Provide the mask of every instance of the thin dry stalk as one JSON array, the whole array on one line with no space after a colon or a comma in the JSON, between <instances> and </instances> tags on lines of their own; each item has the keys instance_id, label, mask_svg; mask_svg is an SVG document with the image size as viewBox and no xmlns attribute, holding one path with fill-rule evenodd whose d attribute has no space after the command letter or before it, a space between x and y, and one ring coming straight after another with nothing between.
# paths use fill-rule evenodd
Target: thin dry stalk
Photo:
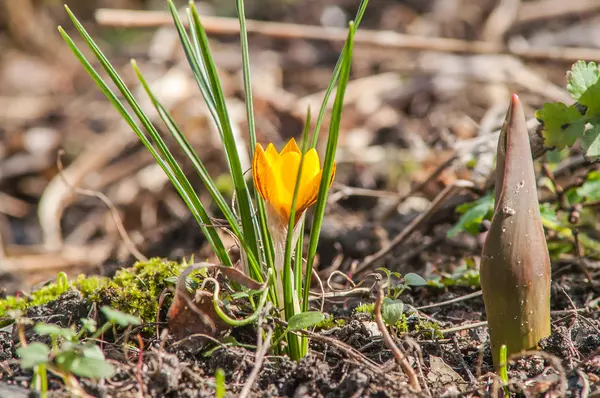
<instances>
[{"instance_id":1,"label":"thin dry stalk","mask_svg":"<svg viewBox=\"0 0 600 398\"><path fill-rule=\"evenodd\" d=\"M547 48L510 48L501 43L496 43L445 38L431 37L403 34L390 31L378 31L362 29L355 37L355 44L360 45L366 45L378 48L424 51L433 51L466 54L508 54L531 60L551 60L567 62L571 63L581 59L600 59L600 50L593 48L559 47ZM326 27L286 23L266 22L247 19L246 24L248 33L258 34L281 39L295 39L322 40L343 43L346 39L347 32L345 28ZM165 12L99 9L96 13L96 21L102 26L144 28L166 26L172 25L171 16ZM217 35L230 35L239 33L239 22L237 18L230 18L203 16L202 20L205 31Z\"/></svg>"},{"instance_id":2,"label":"thin dry stalk","mask_svg":"<svg viewBox=\"0 0 600 398\"><path fill-rule=\"evenodd\" d=\"M64 170L62 162L62 157L64 154L64 150L58 150L57 163L58 172L64 183L73 191L78 194L86 196L94 197L102 201L108 208L115 223L118 233L130 254L138 261L148 261L148 258L139 251L130 237L125 228L118 211L112 202L106 195L101 192L88 189L84 189L73 186L67 179L64 174Z\"/></svg>"},{"instance_id":3,"label":"thin dry stalk","mask_svg":"<svg viewBox=\"0 0 600 398\"><path fill-rule=\"evenodd\" d=\"M452 299L440 302L418 307L415 309L420 310L440 307L443 306L452 304L463 301L473 298L481 296L482 294L481 290L471 293Z\"/></svg>"},{"instance_id":4,"label":"thin dry stalk","mask_svg":"<svg viewBox=\"0 0 600 398\"><path fill-rule=\"evenodd\" d=\"M262 343L261 340L260 332L258 340L261 345L257 349L255 357L255 365L250 374L239 396L241 398L245 398L249 396L251 389L257 378L262 366L266 353L270 347L273 332L271 328L267 328L265 340Z\"/></svg>"},{"instance_id":5,"label":"thin dry stalk","mask_svg":"<svg viewBox=\"0 0 600 398\"><path fill-rule=\"evenodd\" d=\"M386 345L391 351L396 361L406 376L408 377L410 386L417 392L421 392L421 388L417 375L410 365L406 356L394 342L385 325L381 313L384 296L382 288L378 289L378 298L375 304L374 313L376 322L380 331L381 331L383 339Z\"/></svg>"},{"instance_id":6,"label":"thin dry stalk","mask_svg":"<svg viewBox=\"0 0 600 398\"><path fill-rule=\"evenodd\" d=\"M452 184L447 186L435 197L428 210L420 214L398 235L386 246L373 255L366 257L356 270L356 275L358 275L366 270L392 251L397 246L403 242L424 222L448 201L456 192L466 188L472 188L475 186L472 182L465 180L455 180Z\"/></svg>"}]
</instances>

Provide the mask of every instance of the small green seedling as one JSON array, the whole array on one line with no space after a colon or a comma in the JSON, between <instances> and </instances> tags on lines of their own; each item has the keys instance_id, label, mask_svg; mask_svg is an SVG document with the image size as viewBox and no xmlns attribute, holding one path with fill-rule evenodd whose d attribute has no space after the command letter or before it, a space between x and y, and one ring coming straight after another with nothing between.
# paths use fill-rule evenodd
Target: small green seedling
<instances>
[{"instance_id":1,"label":"small green seedling","mask_svg":"<svg viewBox=\"0 0 600 398\"><path fill-rule=\"evenodd\" d=\"M406 290L413 286L426 286L428 285L427 281L420 276L414 273L408 273L403 276L400 273L391 271L382 267L377 269L385 274L387 278L387 293L382 306L382 316L385 322L389 325L393 325L402 320L402 316L404 311L404 304L398 297ZM394 279L402 281L403 282L394 283Z\"/></svg>"},{"instance_id":2,"label":"small green seedling","mask_svg":"<svg viewBox=\"0 0 600 398\"><path fill-rule=\"evenodd\" d=\"M215 372L215 397L218 398L223 398L227 395L226 394L225 374L222 368L217 368Z\"/></svg>"},{"instance_id":3,"label":"small green seedling","mask_svg":"<svg viewBox=\"0 0 600 398\"><path fill-rule=\"evenodd\" d=\"M502 344L500 351L500 368L499 375L502 382L505 395L505 398L509 398L508 381L509 383L508 374L508 369L507 350L507 346Z\"/></svg>"},{"instance_id":4,"label":"small green seedling","mask_svg":"<svg viewBox=\"0 0 600 398\"><path fill-rule=\"evenodd\" d=\"M109 328L118 325L124 327L132 325L138 325L142 322L137 318L103 306L102 311L109 320L98 330L95 321L88 319L81 320L81 327L78 332L73 328L65 328L50 324L39 322L34 327L34 331L37 335L49 337L51 342L50 347L40 342L27 343L24 338L24 334L20 333L22 346L17 349L17 354L20 359L20 364L23 369L32 369L34 373L31 384L32 390L38 391L42 397L47 397L47 371L49 371L62 379L68 389L75 395L83 393L75 376L99 380L109 378L114 375L115 369L106 359L102 351L94 342ZM89 334L89 338L83 337Z\"/></svg>"}]
</instances>

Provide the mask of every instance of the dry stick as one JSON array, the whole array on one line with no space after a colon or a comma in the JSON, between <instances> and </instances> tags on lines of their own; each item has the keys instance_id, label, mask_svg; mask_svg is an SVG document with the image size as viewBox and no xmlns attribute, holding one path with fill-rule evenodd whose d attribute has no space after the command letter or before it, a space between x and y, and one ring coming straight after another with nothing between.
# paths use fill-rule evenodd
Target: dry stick
<instances>
[{"instance_id":1,"label":"dry stick","mask_svg":"<svg viewBox=\"0 0 600 398\"><path fill-rule=\"evenodd\" d=\"M490 14L483 28L482 39L486 41L501 43L506 33L512 26L518 14L522 0L500 0L494 10Z\"/></svg>"},{"instance_id":2,"label":"dry stick","mask_svg":"<svg viewBox=\"0 0 600 398\"><path fill-rule=\"evenodd\" d=\"M390 349L396 361L404 373L408 377L410 386L417 392L421 392L421 387L419 383L418 377L410 365L406 356L394 342L385 325L381 313L382 305L384 297L383 290L379 287L378 294L378 298L375 304L374 313L376 322L381 333L383 340L388 348Z\"/></svg>"},{"instance_id":3,"label":"dry stick","mask_svg":"<svg viewBox=\"0 0 600 398\"><path fill-rule=\"evenodd\" d=\"M358 275L379 260L392 251L392 249L403 242L411 234L425 221L432 215L457 191L466 188L471 188L475 186L472 182L464 180L457 180L453 183L445 187L435 198L427 211L420 214L397 236L385 247L374 254L365 258L355 271L355 275Z\"/></svg>"},{"instance_id":4,"label":"dry stick","mask_svg":"<svg viewBox=\"0 0 600 398\"><path fill-rule=\"evenodd\" d=\"M365 356L359 351L347 344L334 338L308 331L309 330L298 330L291 333L300 334L306 336L313 340L326 344L328 344L340 350L349 358L361 363L366 368L375 373L379 374L383 373L382 369L374 362ZM288 323L280 319L276 318L273 320L282 327L287 328Z\"/></svg>"},{"instance_id":5,"label":"dry stick","mask_svg":"<svg viewBox=\"0 0 600 398\"><path fill-rule=\"evenodd\" d=\"M379 219L380 221L388 219L395 213L397 208L407 199L412 196L421 191L430 183L436 178L446 169L451 166L453 162L457 160L459 156L455 154L438 166L427 178L414 188L406 195L398 199L391 207L390 205L390 210L385 212Z\"/></svg>"},{"instance_id":6,"label":"dry stick","mask_svg":"<svg viewBox=\"0 0 600 398\"><path fill-rule=\"evenodd\" d=\"M600 60L600 50L592 48L558 47L548 48L510 48L501 43L493 43L481 41L469 41L445 38L435 38L404 34L388 31L379 31L362 29L357 32L354 43L375 47L408 50L435 51L468 54L508 54L520 57L525 59L562 61L571 63L580 59L595 60ZM246 24L248 32L283 39L301 39L333 41L342 43L346 40L347 30L343 28L327 27L286 23L266 22L247 19ZM153 28L172 25L171 15L167 12L100 9L95 14L96 21L102 26L139 28ZM209 16L202 16L202 22L206 31L216 35L235 35L239 33L239 22L237 18L228 18Z\"/></svg>"},{"instance_id":7,"label":"dry stick","mask_svg":"<svg viewBox=\"0 0 600 398\"><path fill-rule=\"evenodd\" d=\"M561 0L540 0L522 3L516 22L518 24L524 24L536 21L575 15L589 15L594 11L600 9L600 3L596 0L571 0L567 1Z\"/></svg>"},{"instance_id":8,"label":"dry stick","mask_svg":"<svg viewBox=\"0 0 600 398\"><path fill-rule=\"evenodd\" d=\"M127 232L116 208L108 197L101 192L92 190L79 188L72 185L67 179L64 174L64 170L62 162L62 156L66 153L62 149L58 151L57 158L57 164L58 172L64 183L76 193L81 195L94 197L102 201L108 208L115 223L117 230L127 249L133 257L135 257L137 261L148 261L148 258L141 253L137 248Z\"/></svg>"},{"instance_id":9,"label":"dry stick","mask_svg":"<svg viewBox=\"0 0 600 398\"><path fill-rule=\"evenodd\" d=\"M330 194L328 202L331 203L337 203L340 199L345 199L351 196L363 196L367 197L388 198L397 198L403 196L396 192L385 191L370 189L355 187L353 187L338 183L334 183L334 187L338 189L336 193Z\"/></svg>"},{"instance_id":10,"label":"dry stick","mask_svg":"<svg viewBox=\"0 0 600 398\"><path fill-rule=\"evenodd\" d=\"M460 349L456 335L452 336L452 341L459 361L461 365L467 374L469 380L472 384L476 384L478 382L477 381L475 377L469 368L460 350Z\"/></svg>"},{"instance_id":11,"label":"dry stick","mask_svg":"<svg viewBox=\"0 0 600 398\"><path fill-rule=\"evenodd\" d=\"M473 298L478 297L482 295L482 291L480 290L475 292L441 302L427 305L418 307L415 309L420 310L434 308L443 306L470 299Z\"/></svg>"},{"instance_id":12,"label":"dry stick","mask_svg":"<svg viewBox=\"0 0 600 398\"><path fill-rule=\"evenodd\" d=\"M267 333L265 339L257 349L255 357L255 365L251 372L240 393L239 398L244 398L249 396L252 387L262 367L262 364L267 351L270 347L273 332L271 328L268 328ZM259 342L261 337L259 331Z\"/></svg>"},{"instance_id":13,"label":"dry stick","mask_svg":"<svg viewBox=\"0 0 600 398\"><path fill-rule=\"evenodd\" d=\"M439 330L443 335L459 331L477 328L487 326L487 321L482 321L480 322L470 323L446 329ZM551 315L556 316L576 314L578 313L591 311L587 307L585 308L580 308L568 310L561 310L551 311Z\"/></svg>"},{"instance_id":14,"label":"dry stick","mask_svg":"<svg viewBox=\"0 0 600 398\"><path fill-rule=\"evenodd\" d=\"M477 322L458 326L446 329L440 330L440 331L443 335L459 331L465 330L482 327L487 326L487 321L480 321L482 322Z\"/></svg>"}]
</instances>

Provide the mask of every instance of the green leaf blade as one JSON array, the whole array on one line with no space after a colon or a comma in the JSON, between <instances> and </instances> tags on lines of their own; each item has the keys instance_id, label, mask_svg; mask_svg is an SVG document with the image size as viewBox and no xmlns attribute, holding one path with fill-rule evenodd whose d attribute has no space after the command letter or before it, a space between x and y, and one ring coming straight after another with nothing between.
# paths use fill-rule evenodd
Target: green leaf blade
<instances>
[{"instance_id":1,"label":"green leaf blade","mask_svg":"<svg viewBox=\"0 0 600 398\"><path fill-rule=\"evenodd\" d=\"M575 106L568 106L560 102L555 103L545 103L542 109L536 111L536 118L544 122L544 127L542 133L544 137L544 144L548 147L554 147L559 150L563 149L567 146L572 146L577 138L583 134L585 127L585 123L582 119L582 115Z\"/></svg>"},{"instance_id":2,"label":"green leaf blade","mask_svg":"<svg viewBox=\"0 0 600 398\"><path fill-rule=\"evenodd\" d=\"M567 72L567 89L576 100L579 100L591 86L598 82L599 77L598 68L595 62L585 63L587 62L579 60L573 65L570 71Z\"/></svg>"},{"instance_id":3,"label":"green leaf blade","mask_svg":"<svg viewBox=\"0 0 600 398\"><path fill-rule=\"evenodd\" d=\"M296 314L288 320L288 331L295 331L304 330L308 328L316 325L325 319L325 315L323 313L316 311L308 311Z\"/></svg>"},{"instance_id":4,"label":"green leaf blade","mask_svg":"<svg viewBox=\"0 0 600 398\"><path fill-rule=\"evenodd\" d=\"M402 319L403 309L404 311L404 305L401 300L395 299L385 298L383 301L382 312L382 316L385 321L388 325L393 325Z\"/></svg>"},{"instance_id":5,"label":"green leaf blade","mask_svg":"<svg viewBox=\"0 0 600 398\"><path fill-rule=\"evenodd\" d=\"M17 354L21 359L20 360L21 367L25 369L30 369L38 365L46 363L49 361L49 357L50 351L49 347L44 344L38 342L34 342L24 347L20 347L16 350Z\"/></svg>"}]
</instances>

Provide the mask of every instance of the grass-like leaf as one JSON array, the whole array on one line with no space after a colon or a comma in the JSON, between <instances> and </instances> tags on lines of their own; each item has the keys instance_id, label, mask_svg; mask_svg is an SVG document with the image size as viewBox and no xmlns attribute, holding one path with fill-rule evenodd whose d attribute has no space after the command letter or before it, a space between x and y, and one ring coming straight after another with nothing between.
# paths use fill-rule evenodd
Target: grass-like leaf
<instances>
[{"instance_id":1,"label":"grass-like leaf","mask_svg":"<svg viewBox=\"0 0 600 398\"><path fill-rule=\"evenodd\" d=\"M192 32L199 44L203 63L206 68L212 94L215 101L218 118L217 126L220 132L225 152L236 193L236 202L239 208L243 231L249 246L254 255L259 258L260 254L258 248L258 221L255 214L248 187L241 164L232 125L229 116L222 87L214 60L210 51L206 33L202 25L195 4L190 2L190 12L193 23L190 27Z\"/></svg>"},{"instance_id":2,"label":"grass-like leaf","mask_svg":"<svg viewBox=\"0 0 600 398\"><path fill-rule=\"evenodd\" d=\"M314 264L317 247L326 206L330 182L334 171L334 164L340 128L344 97L349 78L352 58L353 42L355 31L354 22L349 24L348 36L341 59L339 81L332 113L326 152L325 156L319 193L315 208L309 243L307 258L302 307L303 312L308 311L308 302L312 270Z\"/></svg>"},{"instance_id":3,"label":"grass-like leaf","mask_svg":"<svg viewBox=\"0 0 600 398\"><path fill-rule=\"evenodd\" d=\"M316 123L311 142L311 147L316 147L320 130L331 94L339 78L342 68L343 59L347 50L348 42L347 41L333 71L331 79L325 92L324 98L317 118ZM354 35L360 24L367 7L369 0L362 0L351 28L352 32L352 35Z\"/></svg>"},{"instance_id":4,"label":"grass-like leaf","mask_svg":"<svg viewBox=\"0 0 600 398\"><path fill-rule=\"evenodd\" d=\"M291 268L294 240L294 229L295 225L297 200L302 174L306 151L308 150L308 131L310 124L310 108L307 113L307 117L303 134L301 151L302 153L296 178L288 226L285 250L283 271L284 299L284 307L286 320L290 320L299 313L299 298L297 294L297 290L301 290L301 286L296 285L298 272L302 269L302 262L295 264L296 270L295 274ZM288 341L290 357L297 360L302 357L302 352L301 341L298 335L288 334Z\"/></svg>"},{"instance_id":5,"label":"grass-like leaf","mask_svg":"<svg viewBox=\"0 0 600 398\"><path fill-rule=\"evenodd\" d=\"M68 45L101 90L136 134L169 178L197 221L222 264L231 265L231 261L223 244L215 229L210 226L212 221L191 185L164 142L123 81L83 26L67 6L65 7L77 30L132 109L154 142L156 149L148 137L135 122L123 104L117 97L79 49L69 35L59 26L59 31Z\"/></svg>"},{"instance_id":6,"label":"grass-like leaf","mask_svg":"<svg viewBox=\"0 0 600 398\"><path fill-rule=\"evenodd\" d=\"M205 187L225 217L238 240L243 250L247 253L249 265L253 275L261 276L260 264L248 246L246 239L238 223L236 216L210 176L204 164L192 147L187 138L178 127L169 111L162 105L151 89L149 85L143 76L136 63L132 60L132 65L140 82L141 83L163 122L180 147L189 159ZM262 278L256 278L262 282Z\"/></svg>"}]
</instances>

